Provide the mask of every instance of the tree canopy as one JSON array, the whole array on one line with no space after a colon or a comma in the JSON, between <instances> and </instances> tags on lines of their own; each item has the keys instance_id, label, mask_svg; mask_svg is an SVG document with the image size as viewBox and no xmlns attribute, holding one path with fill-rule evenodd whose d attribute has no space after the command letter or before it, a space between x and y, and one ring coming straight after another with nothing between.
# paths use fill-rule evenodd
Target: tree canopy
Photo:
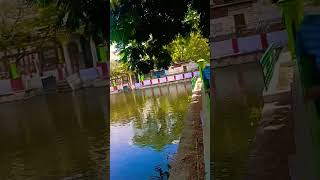
<instances>
[{"instance_id":1,"label":"tree canopy","mask_svg":"<svg viewBox=\"0 0 320 180\"><path fill-rule=\"evenodd\" d=\"M188 10L192 7L200 12L200 21L199 25L201 32L205 37L209 37L209 22L207 22L208 16L209 3L204 3L203 1L179 0L172 1L170 0L120 0L122 1L112 0L112 9L110 15L111 27L111 41L116 43L118 49L121 49L121 61L128 62L133 71L140 73L146 73L155 68L159 69L168 67L172 60L168 50L164 46L172 42L176 37L179 34L184 37L190 33L192 29L192 25L185 21Z\"/></svg>"},{"instance_id":2,"label":"tree canopy","mask_svg":"<svg viewBox=\"0 0 320 180\"><path fill-rule=\"evenodd\" d=\"M52 40L56 35L56 29L54 23L56 19L51 6L45 9L39 8L35 8L29 4L24 1L5 1L1 2L0 21L0 49L1 53L5 56L10 55L16 55L15 59L17 60L22 57L26 49L31 46L35 48L39 48L45 44L48 40Z\"/></svg>"},{"instance_id":3,"label":"tree canopy","mask_svg":"<svg viewBox=\"0 0 320 180\"><path fill-rule=\"evenodd\" d=\"M45 7L54 6L56 9L55 14L56 12L57 19L56 23L59 27L64 28L72 32L77 31L81 32L85 35L93 38L96 43L100 43L104 42L105 43L109 41L109 33L108 29L109 23L107 16L107 13L110 7L110 3L105 0L96 0L92 1L82 0L26 0L30 3L39 7Z\"/></svg>"},{"instance_id":4,"label":"tree canopy","mask_svg":"<svg viewBox=\"0 0 320 180\"><path fill-rule=\"evenodd\" d=\"M93 39L96 44L105 43L109 42L108 22L107 13L109 5L107 1L103 0L87 1L83 0L79 1L59 0L6 0L1 2L0 23L0 51L5 55L14 55L16 60L18 60L24 56L27 47L40 48L49 41L53 42L57 42L58 33L77 33Z\"/></svg>"},{"instance_id":5,"label":"tree canopy","mask_svg":"<svg viewBox=\"0 0 320 180\"><path fill-rule=\"evenodd\" d=\"M132 73L129 68L127 63L121 63L117 61L111 61L110 64L111 65L110 70L110 77L117 77L125 74L126 75L131 75Z\"/></svg>"},{"instance_id":6,"label":"tree canopy","mask_svg":"<svg viewBox=\"0 0 320 180\"><path fill-rule=\"evenodd\" d=\"M185 18L185 22L189 23L192 27L192 31L188 36L184 37L179 34L169 45L165 46L166 48L169 52L174 63L187 63L193 61L195 62L200 59L205 59L208 63L210 59L210 49L208 43L208 39L204 38L200 33L200 18L199 14L195 11L191 9L189 9Z\"/></svg>"},{"instance_id":7,"label":"tree canopy","mask_svg":"<svg viewBox=\"0 0 320 180\"><path fill-rule=\"evenodd\" d=\"M199 33L195 32L192 32L189 36L185 38L180 35L171 43L167 46L172 58L172 61L176 63L187 63L193 61L195 62L200 59L205 59L208 63L210 59L210 49L208 43L208 39L202 37Z\"/></svg>"}]
</instances>

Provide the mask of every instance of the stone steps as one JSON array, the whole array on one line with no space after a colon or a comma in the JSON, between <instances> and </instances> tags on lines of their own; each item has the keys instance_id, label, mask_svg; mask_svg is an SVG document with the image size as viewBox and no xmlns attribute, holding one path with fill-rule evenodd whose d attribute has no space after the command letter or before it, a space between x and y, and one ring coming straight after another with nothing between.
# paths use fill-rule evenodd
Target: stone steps
<instances>
[{"instance_id":1,"label":"stone steps","mask_svg":"<svg viewBox=\"0 0 320 180\"><path fill-rule=\"evenodd\" d=\"M61 80L63 81L59 81L57 84L57 91L60 92L68 92L72 91L72 89L66 80Z\"/></svg>"}]
</instances>

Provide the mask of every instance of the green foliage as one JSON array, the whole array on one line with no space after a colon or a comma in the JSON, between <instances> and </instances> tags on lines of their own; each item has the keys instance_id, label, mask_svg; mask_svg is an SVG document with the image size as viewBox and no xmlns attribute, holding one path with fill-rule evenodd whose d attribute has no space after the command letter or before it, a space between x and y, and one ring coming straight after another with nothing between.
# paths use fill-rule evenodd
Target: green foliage
<instances>
[{"instance_id":1,"label":"green foliage","mask_svg":"<svg viewBox=\"0 0 320 180\"><path fill-rule=\"evenodd\" d=\"M88 0L28 0L30 3L39 7L46 7L53 6L57 9L56 13L57 17L56 25L62 27L71 32L80 31L84 34L88 36L93 38L97 44L108 41L109 37L109 33L107 32L108 20L106 17L106 14L109 9L109 2L102 0L86 1Z\"/></svg>"},{"instance_id":2,"label":"green foliage","mask_svg":"<svg viewBox=\"0 0 320 180\"><path fill-rule=\"evenodd\" d=\"M120 51L120 59L122 63L124 63L128 64L128 68L131 70L140 74L146 74L152 70L154 66L152 59L154 57L150 57L149 55L145 53L146 49L145 45L139 44L134 41L133 41L130 43L124 48Z\"/></svg>"},{"instance_id":3,"label":"green foliage","mask_svg":"<svg viewBox=\"0 0 320 180\"><path fill-rule=\"evenodd\" d=\"M133 140L134 144L143 147L150 147L155 150L160 151L175 140L179 139L183 129L185 115L187 106L188 106L189 102L185 95L178 95L176 100L170 100L162 98L158 100L154 99L148 101L153 105L150 110L154 113L149 113L145 119L136 119L135 124L137 120L138 121L143 121L135 128L142 133L138 133L134 135ZM168 116L168 111L172 112Z\"/></svg>"},{"instance_id":4,"label":"green foliage","mask_svg":"<svg viewBox=\"0 0 320 180\"><path fill-rule=\"evenodd\" d=\"M112 98L111 96L110 106L111 110L110 119L111 124L124 124L132 122L134 135L132 139L134 145L142 147L150 147L156 150L160 151L175 140L178 140L183 130L186 111L191 99L190 94L185 94L183 87L178 86L174 95L169 98L166 94L151 98L147 98L136 93L123 93L117 94ZM151 93L151 89L146 89L147 94Z\"/></svg>"},{"instance_id":5,"label":"green foliage","mask_svg":"<svg viewBox=\"0 0 320 180\"><path fill-rule=\"evenodd\" d=\"M120 0L110 0L110 9L115 10L120 4Z\"/></svg>"},{"instance_id":6,"label":"green foliage","mask_svg":"<svg viewBox=\"0 0 320 180\"><path fill-rule=\"evenodd\" d=\"M187 12L185 17L184 22L190 25L191 25L192 29L190 29L194 32L200 32L200 27L199 29L200 23L200 16L198 12L194 10L190 7L189 8Z\"/></svg>"},{"instance_id":7,"label":"green foliage","mask_svg":"<svg viewBox=\"0 0 320 180\"><path fill-rule=\"evenodd\" d=\"M184 63L192 61L196 62L196 61L200 59L205 59L208 63L210 59L210 49L208 43L208 39L204 38L203 37L200 33L200 15L194 10L189 7L187 14L186 14L184 22L188 24L192 27L192 32L186 37L179 35L168 45L166 47L170 53L170 54L174 63Z\"/></svg>"},{"instance_id":8,"label":"green foliage","mask_svg":"<svg viewBox=\"0 0 320 180\"><path fill-rule=\"evenodd\" d=\"M208 40L204 38L198 33L191 33L190 36L189 36L185 38L180 35L171 43L167 46L168 51L169 51L172 58L173 62L178 63L184 63L193 61L195 62L200 59L205 59L208 63L210 59L210 49L208 44Z\"/></svg>"},{"instance_id":9,"label":"green foliage","mask_svg":"<svg viewBox=\"0 0 320 180\"><path fill-rule=\"evenodd\" d=\"M133 73L134 72L130 71L129 65L126 63L121 63L117 61L111 61L110 64L110 75L111 79L113 77L117 77L123 75L132 75Z\"/></svg>"},{"instance_id":10,"label":"green foliage","mask_svg":"<svg viewBox=\"0 0 320 180\"><path fill-rule=\"evenodd\" d=\"M121 48L120 49L120 61L123 63L127 63L130 70L139 74L146 74L148 73L155 68L159 69L164 68L166 69L170 64L171 60L171 58L168 51L161 46L157 45L159 44L154 44L153 38L151 36L148 41L141 43L137 43L137 41L130 41L125 47Z\"/></svg>"},{"instance_id":11,"label":"green foliage","mask_svg":"<svg viewBox=\"0 0 320 180\"><path fill-rule=\"evenodd\" d=\"M121 49L121 61L127 62L134 71L141 73L147 73L154 68L159 69L163 68L165 69L170 65L172 60L168 50L163 46L169 44L179 34L186 36L194 28L184 20L189 8L195 4L192 0L177 0L173 1L165 0L150 0L146 1L142 0L133 1L129 0L113 0L111 2L112 6L110 19L111 23L111 41L119 45L118 48ZM197 10L202 13L202 10L209 9L209 2L207 6L197 6ZM200 18L202 21L208 14L205 16L201 13ZM208 24L205 22L200 22L198 26L202 27L201 24ZM193 21L191 13L188 20L189 21Z\"/></svg>"},{"instance_id":12,"label":"green foliage","mask_svg":"<svg viewBox=\"0 0 320 180\"><path fill-rule=\"evenodd\" d=\"M32 46L38 48L42 46L49 40L53 40L56 34L57 29L55 28L54 23L56 20L55 9L49 5L47 8L35 8L23 1L18 1L16 2L1 2L0 21L0 51L7 55L15 54L16 61L23 56L25 50L28 46Z\"/></svg>"}]
</instances>

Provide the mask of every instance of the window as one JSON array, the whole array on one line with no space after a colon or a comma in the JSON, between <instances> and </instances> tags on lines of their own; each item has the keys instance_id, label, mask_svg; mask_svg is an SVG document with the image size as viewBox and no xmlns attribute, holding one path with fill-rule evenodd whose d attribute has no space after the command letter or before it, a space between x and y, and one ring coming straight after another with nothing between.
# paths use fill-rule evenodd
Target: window
<instances>
[{"instance_id":1,"label":"window","mask_svg":"<svg viewBox=\"0 0 320 180\"><path fill-rule=\"evenodd\" d=\"M238 15L234 15L235 27L235 29L237 33L241 33L242 30L246 28L246 23L244 14L236 14Z\"/></svg>"},{"instance_id":2,"label":"window","mask_svg":"<svg viewBox=\"0 0 320 180\"><path fill-rule=\"evenodd\" d=\"M241 27L246 26L245 19L245 18L244 14L236 14L238 15L234 15L235 25L237 27Z\"/></svg>"}]
</instances>

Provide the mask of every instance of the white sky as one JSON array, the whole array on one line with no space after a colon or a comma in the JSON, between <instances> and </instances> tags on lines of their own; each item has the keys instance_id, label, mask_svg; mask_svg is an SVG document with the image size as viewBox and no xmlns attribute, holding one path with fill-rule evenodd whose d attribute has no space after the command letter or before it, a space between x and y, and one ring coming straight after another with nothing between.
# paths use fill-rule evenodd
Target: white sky
<instances>
[{"instance_id":1,"label":"white sky","mask_svg":"<svg viewBox=\"0 0 320 180\"><path fill-rule=\"evenodd\" d=\"M118 55L117 55L115 46L113 43L110 48L110 61L114 61L119 59Z\"/></svg>"}]
</instances>

